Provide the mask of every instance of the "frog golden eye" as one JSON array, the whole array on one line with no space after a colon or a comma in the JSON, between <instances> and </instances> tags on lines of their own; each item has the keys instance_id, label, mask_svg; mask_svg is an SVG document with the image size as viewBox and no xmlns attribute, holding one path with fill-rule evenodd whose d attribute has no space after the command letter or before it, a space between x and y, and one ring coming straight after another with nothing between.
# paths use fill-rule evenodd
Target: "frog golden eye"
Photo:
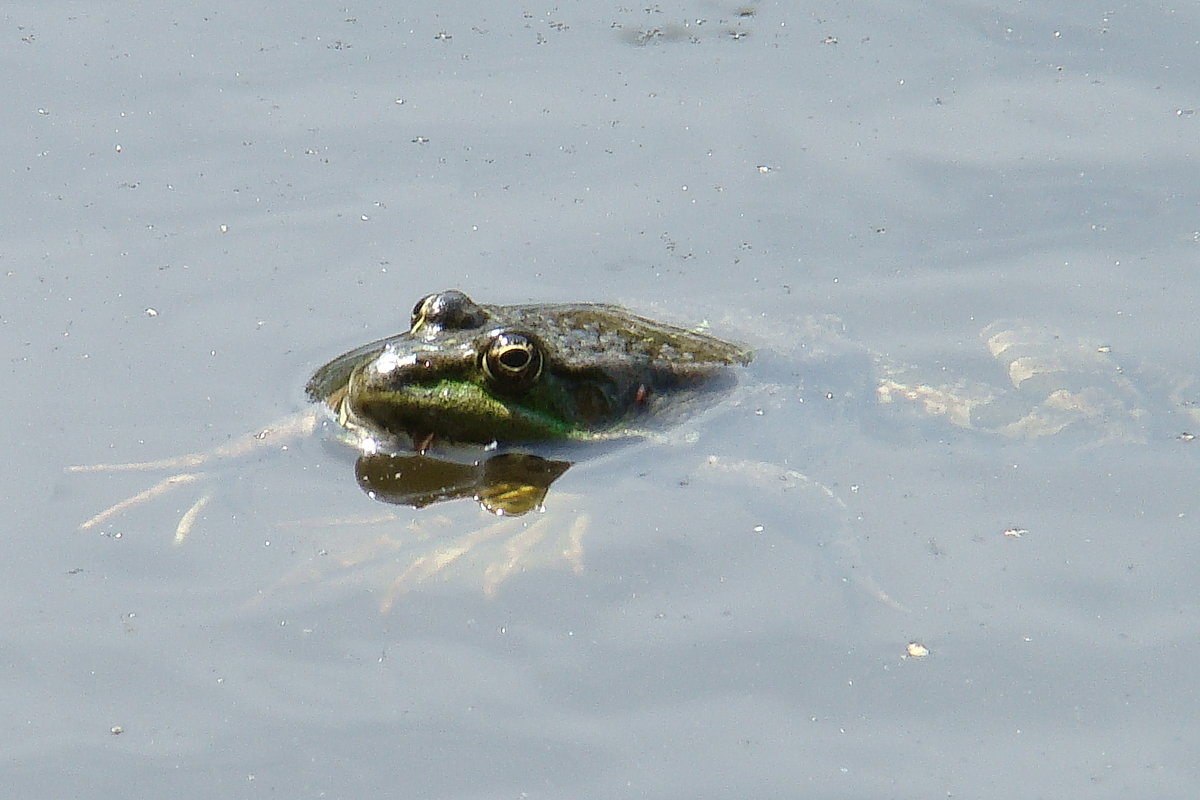
<instances>
[{"instance_id":1,"label":"frog golden eye","mask_svg":"<svg viewBox=\"0 0 1200 800\"><path fill-rule=\"evenodd\" d=\"M517 391L524 390L534 382L540 374L543 363L541 351L532 337L522 333L504 332L496 335L484 353L481 362L482 370L490 382L503 391Z\"/></svg>"},{"instance_id":2,"label":"frog golden eye","mask_svg":"<svg viewBox=\"0 0 1200 800\"><path fill-rule=\"evenodd\" d=\"M425 309L426 303L435 296L431 294L420 299L413 307L410 317L410 328L416 328L423 319L425 315Z\"/></svg>"},{"instance_id":3,"label":"frog golden eye","mask_svg":"<svg viewBox=\"0 0 1200 800\"><path fill-rule=\"evenodd\" d=\"M410 320L410 334L422 330L431 336L442 330L466 330L482 327L485 323L488 315L484 308L475 303L465 294L457 290L449 290L425 296L414 306Z\"/></svg>"}]
</instances>

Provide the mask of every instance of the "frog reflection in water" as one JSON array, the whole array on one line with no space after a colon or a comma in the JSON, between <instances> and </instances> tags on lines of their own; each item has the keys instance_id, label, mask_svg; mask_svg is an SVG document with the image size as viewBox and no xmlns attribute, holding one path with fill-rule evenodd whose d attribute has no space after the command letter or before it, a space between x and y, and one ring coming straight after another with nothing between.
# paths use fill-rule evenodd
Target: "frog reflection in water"
<instances>
[{"instance_id":1,"label":"frog reflection in water","mask_svg":"<svg viewBox=\"0 0 1200 800\"><path fill-rule=\"evenodd\" d=\"M647 320L617 306L590 304L479 305L459 290L428 295L415 304L409 331L347 352L317 370L306 387L309 398L329 410L361 454L356 470L361 487L379 499L416 506L471 495L493 514L515 516L540 506L549 485L570 465L524 452L494 452L506 445L607 440L642 435L652 426L674 421L711 391L732 385L731 367L749 363L751 352L716 338ZM238 456L254 447L249 442L210 452L142 464L98 465L90 469L142 469L196 467L210 460ZM105 510L83 524L92 528L136 503L198 477L194 472L168 477L156 487ZM446 564L446 554L412 564L418 579L438 573ZM312 430L317 416L311 413L274 431L290 434ZM176 539L185 537L207 498L203 498L181 520ZM513 570L515 545L509 545L503 575ZM457 545L445 551L461 558L471 546ZM480 446L493 453L480 461ZM425 455L436 448L439 458Z\"/></svg>"}]
</instances>

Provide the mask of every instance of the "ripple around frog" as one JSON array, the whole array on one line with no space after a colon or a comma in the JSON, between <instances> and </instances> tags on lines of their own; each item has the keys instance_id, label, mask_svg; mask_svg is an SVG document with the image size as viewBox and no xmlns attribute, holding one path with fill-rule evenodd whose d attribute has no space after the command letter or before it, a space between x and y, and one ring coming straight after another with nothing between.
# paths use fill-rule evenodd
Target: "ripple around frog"
<instances>
[{"instance_id":1,"label":"ripple around frog","mask_svg":"<svg viewBox=\"0 0 1200 800\"><path fill-rule=\"evenodd\" d=\"M999 321L982 329L980 338L1005 377L1003 382L928 380L920 370L871 352L847 339L836 317L808 317L799 326L800 353L779 356L805 373L799 380L808 387L822 387L831 401L841 393L892 411L895 425L907 419L941 420L956 429L1007 440L1069 440L1074 446L1097 447L1115 443L1135 444L1172 435L1185 442L1200 423L1197 381L1150 368L1119 364L1112 348L1101 343L1073 342L1048 329L1020 321ZM535 564L561 563L577 574L582 570L582 542L586 521L568 525L565 532L548 530L544 518L512 529L512 520L493 522L473 532L433 543L427 552L409 558L393 578L380 606L388 609L403 592L432 579L472 573L489 594L512 575ZM119 515L174 490L203 483L206 476L200 467L238 458L313 432L321 417L310 410L211 451L149 462L71 467L72 471L179 471L88 519L80 527L96 530ZM804 474L775 465L712 456L696 472L709 481L801 487L807 502L828 503L845 511L846 500L820 482ZM212 496L204 491L180 518L174 535L181 544L197 523ZM466 490L445 495L486 497L488 492L477 476L465 479ZM869 593L888 605L901 606L873 581L859 578ZM540 507L549 483L529 495L526 487L525 511ZM862 558L850 542L841 542L846 559L857 564ZM436 487L427 498L401 500L418 506L440 497ZM686 436L686 428L655 437L669 442ZM380 540L378 550L396 549L399 539ZM360 484L378 487L378 478L365 478L360 467ZM356 555L343 559L345 569L363 563ZM775 393L773 402L787 402L791 392ZM485 511L495 516L498 507L483 501ZM750 387L749 391L771 394L770 387ZM853 374L851 387L836 384Z\"/></svg>"},{"instance_id":2,"label":"ripple around frog","mask_svg":"<svg viewBox=\"0 0 1200 800\"><path fill-rule=\"evenodd\" d=\"M640 435L645 423L666 416L666 411L707 391L708 384L720 384L728 369L751 358L747 350L710 336L654 322L615 306L582 304L493 306L477 304L460 291L452 290L424 296L414 307L409 330L347 352L317 370L308 386L309 397L332 414L344 436L361 452L356 471L360 486L373 498L416 506L471 496L492 516L514 517L541 508L548 486L571 465L566 461L547 459L528 452L453 444L454 440L484 444L494 438L522 441L549 439L591 443ZM201 481L210 465L246 456L268 442L282 445L315 429L318 415L308 411L215 450L148 462L71 467L72 471L180 471L90 517L80 528L92 529L169 492ZM451 570L467 553L481 550L497 536L472 533L413 561L396 585L419 582ZM513 534L484 573L485 591L499 584L546 539L540 520ZM205 492L182 514L175 531L176 544L187 539L212 497ZM579 532L559 552L574 568L579 570Z\"/></svg>"}]
</instances>

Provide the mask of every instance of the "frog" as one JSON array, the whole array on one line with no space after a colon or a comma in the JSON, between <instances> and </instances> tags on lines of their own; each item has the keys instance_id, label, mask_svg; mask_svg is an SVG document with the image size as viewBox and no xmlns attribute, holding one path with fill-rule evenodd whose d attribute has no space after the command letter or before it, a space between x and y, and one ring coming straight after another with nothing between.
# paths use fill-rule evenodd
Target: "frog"
<instances>
[{"instance_id":1,"label":"frog","mask_svg":"<svg viewBox=\"0 0 1200 800\"><path fill-rule=\"evenodd\" d=\"M548 486L589 449L650 436L683 419L687 412L727 393L737 382L736 370L752 360L753 350L704 333L654 321L617 305L593 303L493 305L478 303L456 288L422 296L412 308L408 330L347 351L317 369L305 386L309 409L212 451L146 462L76 466L71 471L183 470L98 513L80 525L83 530L97 528L123 512L176 489L205 480L204 466L310 434L324 423L357 452L356 476L362 489L377 500L416 507L471 496L490 517L516 517L543 509ZM415 559L404 573L419 582L441 573L469 552L501 539L500 554L485 572L485 590L492 591L547 535L540 521L511 534L471 532ZM174 537L178 545L186 540L213 496L206 492L180 518ZM581 525L571 524L561 555L576 572L581 568Z\"/></svg>"},{"instance_id":2,"label":"frog","mask_svg":"<svg viewBox=\"0 0 1200 800\"><path fill-rule=\"evenodd\" d=\"M184 469L83 523L92 529L133 506L204 479L205 465L309 434L323 425L360 453L356 471L360 487L378 500L417 507L464 497L478 501L486 517L506 518L465 533L410 532L433 546L404 565L380 607L389 608L402 593L437 576L446 576L486 550L482 589L490 595L523 565L555 560L581 572L584 514L560 534L545 517L512 530L513 518L543 510L548 488L577 460L628 440L651 438L678 425L690 413L733 392L736 404L798 402L794 389L744 379L738 370L764 353L699 332L653 322L618 306L598 304L483 305L455 289L423 296L413 308L407 331L343 353L315 371L305 387L311 405L307 411L216 450L141 464L97 465L77 469ZM916 417L975 435L1027 441L1073 438L1086 446L1146 442L1167 430L1186 443L1200 420L1197 383L1125 361L1107 344L1074 339L1044 325L1020 319L995 321L980 330L981 342L1004 378L985 383L905 364L856 343L836 316L801 316L788 327L786 339L799 346L776 354L799 372L799 400L842 404L851 414L882 413L888 426L906 426ZM761 463L720 454L704 458L695 468L696 479L728 485L803 489L808 499L845 514L846 499L819 479L786 465ZM180 518L175 541L184 541L212 496L206 493ZM382 537L382 548L398 548L398 536ZM892 606L882 588L871 592Z\"/></svg>"},{"instance_id":3,"label":"frog","mask_svg":"<svg viewBox=\"0 0 1200 800\"><path fill-rule=\"evenodd\" d=\"M704 392L730 385L730 368L750 363L752 351L709 335L655 322L614 305L580 304L479 305L458 289L425 295L412 309L409 331L347 351L317 370L305 388L310 399L327 407L364 452L403 449L426 453L436 441L482 445L540 442L584 442L639 436L650 422L661 424Z\"/></svg>"}]
</instances>

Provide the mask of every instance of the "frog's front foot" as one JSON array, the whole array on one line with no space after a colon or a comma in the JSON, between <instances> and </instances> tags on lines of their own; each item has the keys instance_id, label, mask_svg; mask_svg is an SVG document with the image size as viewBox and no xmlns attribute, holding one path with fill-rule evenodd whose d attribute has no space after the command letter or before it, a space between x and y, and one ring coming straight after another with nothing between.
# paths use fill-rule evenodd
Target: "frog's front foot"
<instances>
[{"instance_id":1,"label":"frog's front foot","mask_svg":"<svg viewBox=\"0 0 1200 800\"><path fill-rule=\"evenodd\" d=\"M178 488L204 482L207 473L195 469L212 463L234 459L255 452L268 444L286 443L311 433L315 428L318 418L315 411L310 410L288 417L277 424L235 439L228 444L208 451L148 461L67 466L67 471L72 473L93 472L147 472L177 470L185 470L161 479L149 487L117 502L95 514L80 524L79 530L91 530L134 508L161 497ZM204 508L212 498L211 492L204 492L182 515L176 527L174 540L178 545L187 538Z\"/></svg>"},{"instance_id":2,"label":"frog's front foot","mask_svg":"<svg viewBox=\"0 0 1200 800\"><path fill-rule=\"evenodd\" d=\"M97 513L79 525L80 530L89 530L97 527L128 510L166 494L177 487L197 482L204 477L203 473L181 473L163 479L146 489L122 500ZM174 539L176 544L182 543L190 533L200 513L213 496L206 492L191 505L184 513L177 524Z\"/></svg>"},{"instance_id":3,"label":"frog's front foot","mask_svg":"<svg viewBox=\"0 0 1200 800\"><path fill-rule=\"evenodd\" d=\"M439 576L450 577L456 572L479 572L481 588L485 595L491 596L515 573L562 560L577 574L583 573L583 537L587 527L587 518L581 515L564 531L554 531L554 521L542 516L532 521L509 519L499 520L481 529L459 537L429 552L414 558L392 582L381 601L381 611L386 613L401 595L418 585ZM514 524L520 528L509 534Z\"/></svg>"},{"instance_id":4,"label":"frog's front foot","mask_svg":"<svg viewBox=\"0 0 1200 800\"><path fill-rule=\"evenodd\" d=\"M448 535L451 519L443 515L415 521L400 531L384 533L356 546L348 545L338 553L336 547L322 547L316 558L331 557L341 575L332 575L314 561L280 581L280 587L318 581L327 586L336 583L360 585L365 583L383 587L378 609L387 614L406 592L435 580L476 582L485 595L491 596L514 575L535 568L565 564L577 575L583 572L583 539L589 523L586 515L580 515L566 528L559 527L560 519L542 512L534 519L505 517L488 522L480 528L456 536ZM322 538L331 541L345 541L345 537L328 533L332 529L384 525L394 529L398 523L390 513L385 518L370 520L311 520L287 525L314 527L326 533Z\"/></svg>"}]
</instances>

